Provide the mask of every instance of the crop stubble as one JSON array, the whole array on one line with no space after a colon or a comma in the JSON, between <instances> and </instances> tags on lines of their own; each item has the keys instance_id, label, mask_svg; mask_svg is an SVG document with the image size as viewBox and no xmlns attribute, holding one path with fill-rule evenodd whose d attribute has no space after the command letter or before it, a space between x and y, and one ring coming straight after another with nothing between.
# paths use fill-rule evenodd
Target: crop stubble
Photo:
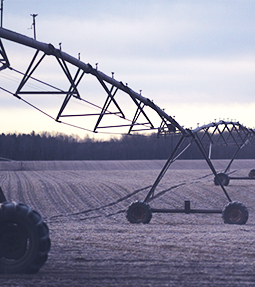
<instances>
[{"instance_id":1,"label":"crop stubble","mask_svg":"<svg viewBox=\"0 0 255 287\"><path fill-rule=\"evenodd\" d=\"M153 214L150 224L142 225L132 225L127 222L124 211L131 202L137 199L144 199L147 191L141 189L152 184L164 162L159 161L101 162L57 162L49 163L25 162L20 171L16 165L0 163L0 177L1 187L6 193L8 199L28 204L41 213L50 228L52 248L45 266L36 275L2 275L0 279L1 286L231 286L255 286L254 265L254 211L255 181L231 181L228 189L231 199L243 202L249 210L250 216L246 225L238 226L224 224L220 215ZM154 207L182 208L185 200L191 200L191 208L201 208L222 209L227 201L221 189L213 185L213 176L201 161L183 161L169 170L158 189L159 196L150 204ZM254 167L254 161L235 161L238 175L247 175L250 168ZM220 160L215 164L218 169L222 168L226 162Z\"/></svg>"}]
</instances>

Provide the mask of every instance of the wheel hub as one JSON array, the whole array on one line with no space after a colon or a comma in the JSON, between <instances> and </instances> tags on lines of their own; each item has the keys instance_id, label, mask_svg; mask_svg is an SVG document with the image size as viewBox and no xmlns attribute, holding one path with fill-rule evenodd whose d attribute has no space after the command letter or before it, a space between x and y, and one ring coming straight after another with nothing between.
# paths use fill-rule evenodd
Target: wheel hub
<instances>
[{"instance_id":1,"label":"wheel hub","mask_svg":"<svg viewBox=\"0 0 255 287\"><path fill-rule=\"evenodd\" d=\"M140 220L142 220L144 218L145 214L145 212L143 208L139 207L138 207L134 209L132 215L135 219Z\"/></svg>"},{"instance_id":2,"label":"wheel hub","mask_svg":"<svg viewBox=\"0 0 255 287\"><path fill-rule=\"evenodd\" d=\"M241 210L237 209L232 209L229 214L229 218L232 220L230 221L237 222L242 218L242 214Z\"/></svg>"},{"instance_id":3,"label":"wheel hub","mask_svg":"<svg viewBox=\"0 0 255 287\"><path fill-rule=\"evenodd\" d=\"M26 231L22 227L15 223L9 222L4 222L0 224L0 257L11 260L16 260L21 258L25 253L27 249L28 241L27 234L26 236Z\"/></svg>"}]
</instances>

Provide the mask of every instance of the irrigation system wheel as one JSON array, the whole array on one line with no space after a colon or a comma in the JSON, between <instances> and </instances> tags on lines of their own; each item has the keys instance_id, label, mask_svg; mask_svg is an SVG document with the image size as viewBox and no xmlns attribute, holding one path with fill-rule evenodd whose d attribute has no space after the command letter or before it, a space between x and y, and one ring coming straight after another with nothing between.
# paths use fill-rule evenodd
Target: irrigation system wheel
<instances>
[{"instance_id":1,"label":"irrigation system wheel","mask_svg":"<svg viewBox=\"0 0 255 287\"><path fill-rule=\"evenodd\" d=\"M239 224L241 225L246 223L248 219L249 214L247 209L243 203L236 201L232 202L229 202L225 207L223 211L222 215L224 222L224 223L233 224Z\"/></svg>"},{"instance_id":2,"label":"irrigation system wheel","mask_svg":"<svg viewBox=\"0 0 255 287\"><path fill-rule=\"evenodd\" d=\"M250 170L249 175L248 173L249 178L255 178L255 169L251 169L253 170Z\"/></svg>"},{"instance_id":3,"label":"irrigation system wheel","mask_svg":"<svg viewBox=\"0 0 255 287\"><path fill-rule=\"evenodd\" d=\"M221 183L225 186L228 186L230 180L227 174L223 173L219 173L218 175L217 173L218 179L216 177L214 179L214 183L216 186L220 185L218 180L219 179Z\"/></svg>"},{"instance_id":4,"label":"irrigation system wheel","mask_svg":"<svg viewBox=\"0 0 255 287\"><path fill-rule=\"evenodd\" d=\"M14 202L5 202L0 204L0 273L36 273L43 266L47 259L50 248L49 230L47 226L43 221L41 215L26 205L21 203L18 204Z\"/></svg>"},{"instance_id":5,"label":"irrigation system wheel","mask_svg":"<svg viewBox=\"0 0 255 287\"><path fill-rule=\"evenodd\" d=\"M137 223L142 223L146 224L149 223L152 217L152 213L149 205L147 202L139 201L134 201L129 207L127 211L126 217L130 223L134 223L139 224Z\"/></svg>"}]
</instances>

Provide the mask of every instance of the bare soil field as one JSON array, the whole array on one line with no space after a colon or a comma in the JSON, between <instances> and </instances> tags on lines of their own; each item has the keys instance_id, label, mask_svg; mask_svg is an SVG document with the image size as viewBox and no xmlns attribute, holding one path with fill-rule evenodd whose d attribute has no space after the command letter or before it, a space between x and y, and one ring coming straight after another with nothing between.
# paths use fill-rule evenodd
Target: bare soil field
<instances>
[{"instance_id":1,"label":"bare soil field","mask_svg":"<svg viewBox=\"0 0 255 287\"><path fill-rule=\"evenodd\" d=\"M49 227L52 245L48 260L38 273L33 275L0 275L0 286L157 286L255 286L255 207L255 180L232 180L226 188L232 200L242 201L249 210L249 219L245 225L232 225L224 224L220 214L153 214L150 224L130 224L125 217L125 212L130 203L138 199L143 200L165 161L156 160L154 161L97 161L19 162L0 162L0 185L9 201L24 202L40 213ZM215 186L213 182L214 177L204 161L179 161L175 162L166 174L155 193L155 199L149 203L154 208L184 208L184 200L190 200L192 208L222 209L229 202L219 186ZM249 171L255 167L255 160L235 160L232 166L232 176L247 176ZM219 160L214 162L218 172L223 171L229 161Z\"/></svg>"}]
</instances>

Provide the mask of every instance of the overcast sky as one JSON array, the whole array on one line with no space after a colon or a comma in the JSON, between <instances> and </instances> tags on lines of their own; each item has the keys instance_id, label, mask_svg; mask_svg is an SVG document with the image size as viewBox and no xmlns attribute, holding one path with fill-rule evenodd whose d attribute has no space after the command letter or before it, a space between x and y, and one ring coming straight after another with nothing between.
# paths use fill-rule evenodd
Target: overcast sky
<instances>
[{"instance_id":1,"label":"overcast sky","mask_svg":"<svg viewBox=\"0 0 255 287\"><path fill-rule=\"evenodd\" d=\"M36 28L37 40L53 44L56 48L61 41L62 50L75 57L80 53L82 62L94 64L99 62L98 69L109 76L113 71L116 79L128 84L132 89L138 92L142 89L142 95L151 99L185 127L189 128L219 119L234 119L251 128L255 128L255 105L254 101L255 89L254 79L255 71L255 0L209 0L192 1L150 0L74 0L70 1L64 0L4 0L4 10L3 27L33 37L33 30L31 30L32 18L30 14L39 14L36 18ZM0 107L1 132L18 132L23 133L49 131L78 134L83 137L85 133L75 129L60 125L27 107L23 103L0 91L1 100ZM25 60L26 51L23 58L15 58L15 52L20 53L19 44L13 47L4 41L6 49L12 55L14 60L10 59L13 67L18 66ZM0 87L6 83L0 72ZM49 95L45 100L50 106L51 100ZM93 89L90 94L93 100Z\"/></svg>"}]
</instances>

